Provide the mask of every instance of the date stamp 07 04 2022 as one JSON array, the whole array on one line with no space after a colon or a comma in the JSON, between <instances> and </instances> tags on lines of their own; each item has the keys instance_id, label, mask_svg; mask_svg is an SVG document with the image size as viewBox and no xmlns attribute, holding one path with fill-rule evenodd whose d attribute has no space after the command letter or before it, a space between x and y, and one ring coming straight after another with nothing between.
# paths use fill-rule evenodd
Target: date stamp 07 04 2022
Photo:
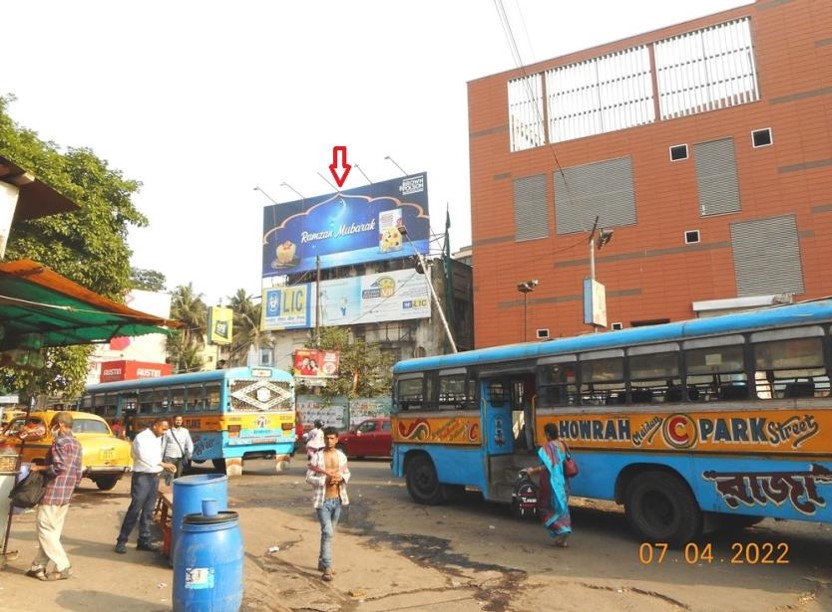
<instances>
[{"instance_id":1,"label":"date stamp 07 04 2022","mask_svg":"<svg viewBox=\"0 0 832 612\"><path fill-rule=\"evenodd\" d=\"M789 545L784 542L773 543L769 542L758 543L754 542L734 542L730 545L731 553L723 557L714 554L712 543L701 544L693 542L687 544L684 548L682 558L675 556L666 558L669 544L661 542L644 542L639 547L638 555L640 563L644 565L656 565L666 563L676 563L683 562L689 565L700 564L726 563L736 565L781 565L788 564Z\"/></svg>"}]
</instances>

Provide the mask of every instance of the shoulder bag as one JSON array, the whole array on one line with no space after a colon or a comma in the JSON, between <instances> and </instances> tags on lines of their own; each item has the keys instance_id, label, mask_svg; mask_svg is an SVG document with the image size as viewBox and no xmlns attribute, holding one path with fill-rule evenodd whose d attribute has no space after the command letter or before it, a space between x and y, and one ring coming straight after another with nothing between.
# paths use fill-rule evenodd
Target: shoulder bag
<instances>
[{"instance_id":1,"label":"shoulder bag","mask_svg":"<svg viewBox=\"0 0 832 612\"><path fill-rule=\"evenodd\" d=\"M563 463L563 470L565 478L572 478L578 475L579 471L578 465L574 458L572 457L571 452L567 444L563 443L565 450L566 454Z\"/></svg>"},{"instance_id":2,"label":"shoulder bag","mask_svg":"<svg viewBox=\"0 0 832 612\"><path fill-rule=\"evenodd\" d=\"M45 487L43 475L40 471L30 471L28 475L14 486L9 495L13 506L19 508L31 508L39 504L45 493Z\"/></svg>"}]
</instances>

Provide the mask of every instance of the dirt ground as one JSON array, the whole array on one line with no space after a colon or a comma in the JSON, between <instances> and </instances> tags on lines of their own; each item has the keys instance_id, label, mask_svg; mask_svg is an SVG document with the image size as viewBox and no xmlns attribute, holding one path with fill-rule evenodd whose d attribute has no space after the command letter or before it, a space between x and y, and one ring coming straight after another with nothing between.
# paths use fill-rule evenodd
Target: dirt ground
<instances>
[{"instance_id":1,"label":"dirt ground","mask_svg":"<svg viewBox=\"0 0 832 612\"><path fill-rule=\"evenodd\" d=\"M355 465L351 493L353 500L350 519L338 532L335 543L336 578L332 583L323 583L315 567L320 531L309 506L309 492L298 473L276 476L268 470L234 479L229 488L229 504L239 512L245 547L244 611L427 610L434 612L480 610L674 610L795 610L806 612L832 610L832 578L809 571L797 591L791 586L782 591L750 588L752 575L727 572L697 579L696 568L684 568L679 580L668 566L644 569L631 559L632 541L625 544L630 566L623 571L614 545L602 551L588 528L574 537L574 547L566 550L550 548L539 527L485 514L472 516L472 508L428 508L407 502L400 483L389 481L389 473L371 464L366 472ZM0 610L73 610L164 611L172 608L172 571L162 555L130 549L125 556L112 552L115 538L129 500L129 480L124 480L111 492L102 494L85 481L70 509L63 539L77 576L73 580L45 583L24 576L36 548L33 513L15 516L9 548L20 552L17 558L10 558L0 577ZM457 541L441 536L450 532L459 534Z\"/></svg>"}]
</instances>

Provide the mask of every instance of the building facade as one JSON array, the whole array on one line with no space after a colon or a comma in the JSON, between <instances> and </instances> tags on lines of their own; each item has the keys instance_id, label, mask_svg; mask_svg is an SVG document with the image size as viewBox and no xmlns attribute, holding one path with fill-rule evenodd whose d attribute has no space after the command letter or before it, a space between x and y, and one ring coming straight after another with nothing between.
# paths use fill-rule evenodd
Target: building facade
<instances>
[{"instance_id":1,"label":"building facade","mask_svg":"<svg viewBox=\"0 0 832 612\"><path fill-rule=\"evenodd\" d=\"M704 316L727 310L832 294L832 152L832 3L827 0L759 0L748 5L468 83L474 291L476 310L475 343L477 347L521 341L526 329L530 339L586 333L583 286L594 258L595 279L606 287L606 330ZM603 250L596 250L601 229L615 234Z\"/></svg>"}]
</instances>

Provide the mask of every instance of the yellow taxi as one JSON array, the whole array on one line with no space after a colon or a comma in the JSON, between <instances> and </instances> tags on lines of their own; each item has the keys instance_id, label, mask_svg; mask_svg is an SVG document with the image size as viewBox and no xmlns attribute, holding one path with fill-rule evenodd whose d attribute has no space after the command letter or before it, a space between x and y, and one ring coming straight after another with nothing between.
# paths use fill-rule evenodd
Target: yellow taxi
<instances>
[{"instance_id":1,"label":"yellow taxi","mask_svg":"<svg viewBox=\"0 0 832 612\"><path fill-rule=\"evenodd\" d=\"M73 418L73 433L82 446L82 462L83 476L92 479L101 490L111 490L125 473L132 470L131 443L116 437L105 420L98 416L90 413L69 411ZM49 426L57 411L32 411L28 418L24 415L13 418L0 435L0 444L10 445L17 450L23 445L22 462L43 463L53 441Z\"/></svg>"}]
</instances>

